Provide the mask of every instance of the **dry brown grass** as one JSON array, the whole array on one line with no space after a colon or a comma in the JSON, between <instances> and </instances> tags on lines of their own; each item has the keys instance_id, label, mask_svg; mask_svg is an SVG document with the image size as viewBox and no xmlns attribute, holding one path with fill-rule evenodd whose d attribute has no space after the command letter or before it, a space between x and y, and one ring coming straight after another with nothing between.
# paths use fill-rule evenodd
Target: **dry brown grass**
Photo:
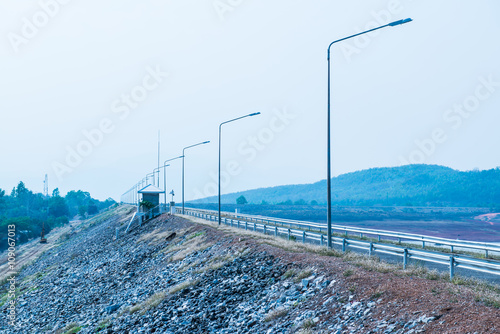
<instances>
[{"instance_id":1,"label":"dry brown grass","mask_svg":"<svg viewBox=\"0 0 500 334\"><path fill-rule=\"evenodd\" d=\"M145 314L148 310L157 306L166 298L167 294L165 291L161 291L154 294L147 299L143 302L132 307L129 310L130 313L134 313L141 310L141 314Z\"/></svg>"},{"instance_id":2,"label":"dry brown grass","mask_svg":"<svg viewBox=\"0 0 500 334\"><path fill-rule=\"evenodd\" d=\"M137 239L136 243L147 242L149 242L149 245L153 245L165 240L165 238L172 234L173 232L168 230L164 230L164 228L158 228L146 234L142 234L140 238L138 239Z\"/></svg>"},{"instance_id":3,"label":"dry brown grass","mask_svg":"<svg viewBox=\"0 0 500 334\"><path fill-rule=\"evenodd\" d=\"M195 285L200 281L198 280L189 279L174 286L169 289L168 293L170 294L174 294L191 286Z\"/></svg>"},{"instance_id":4,"label":"dry brown grass","mask_svg":"<svg viewBox=\"0 0 500 334\"><path fill-rule=\"evenodd\" d=\"M176 252L171 258L171 261L178 261L183 260L187 256L192 253L197 251L201 251L213 245L212 243L206 242L206 237L203 235L199 235L188 240L181 244L177 245L170 250L169 249L169 253Z\"/></svg>"},{"instance_id":5,"label":"dry brown grass","mask_svg":"<svg viewBox=\"0 0 500 334\"><path fill-rule=\"evenodd\" d=\"M287 315L289 310L286 308L278 308L273 310L272 310L265 316L264 321L266 322L270 322L279 318L281 318Z\"/></svg>"}]
</instances>

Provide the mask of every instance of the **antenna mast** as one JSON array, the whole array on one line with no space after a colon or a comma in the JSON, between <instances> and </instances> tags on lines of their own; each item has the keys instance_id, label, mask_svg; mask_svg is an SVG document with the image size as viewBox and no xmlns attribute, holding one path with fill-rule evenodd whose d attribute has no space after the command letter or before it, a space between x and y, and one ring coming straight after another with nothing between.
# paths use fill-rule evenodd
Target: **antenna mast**
<instances>
[{"instance_id":1,"label":"antenna mast","mask_svg":"<svg viewBox=\"0 0 500 334\"><path fill-rule=\"evenodd\" d=\"M48 197L48 176L49 175L45 174L44 185L43 191L43 195L46 197Z\"/></svg>"}]
</instances>

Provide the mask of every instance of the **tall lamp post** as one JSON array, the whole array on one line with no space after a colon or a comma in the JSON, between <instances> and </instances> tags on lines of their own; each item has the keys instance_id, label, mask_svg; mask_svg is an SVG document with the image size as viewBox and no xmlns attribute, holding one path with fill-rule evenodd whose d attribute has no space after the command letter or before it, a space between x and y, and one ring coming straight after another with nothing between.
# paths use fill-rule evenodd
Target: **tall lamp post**
<instances>
[{"instance_id":1,"label":"tall lamp post","mask_svg":"<svg viewBox=\"0 0 500 334\"><path fill-rule=\"evenodd\" d=\"M164 190L165 192L164 197L164 201L165 207L166 209L167 197L167 178L166 167L170 166L170 164L166 164L167 162L182 158L184 157L182 156L180 156L164 161L163 167L162 165L154 170L158 169L158 175L159 173L159 169L163 168L164 170ZM159 184L159 180L158 178L158 182Z\"/></svg>"},{"instance_id":2,"label":"tall lamp post","mask_svg":"<svg viewBox=\"0 0 500 334\"><path fill-rule=\"evenodd\" d=\"M395 21L382 26L378 27L356 34L337 40L336 40L329 44L327 52L328 70L328 96L327 129L327 230L328 248L332 248L332 227L331 229L332 222L331 215L332 211L331 206L332 205L331 200L331 129L330 122L331 118L330 105L330 97L331 93L330 82L330 50L332 45L339 42L361 35L380 29L391 26L396 26L404 24L412 21L411 18Z\"/></svg>"},{"instance_id":3,"label":"tall lamp post","mask_svg":"<svg viewBox=\"0 0 500 334\"><path fill-rule=\"evenodd\" d=\"M259 112L255 113L253 113L233 119L223 122L219 125L219 139L218 170L218 223L220 226L221 222L221 133L222 125L235 121L248 117L256 116L262 114Z\"/></svg>"},{"instance_id":4,"label":"tall lamp post","mask_svg":"<svg viewBox=\"0 0 500 334\"><path fill-rule=\"evenodd\" d=\"M152 172L154 173L150 173L146 175L146 186L149 180L149 176L152 175L153 179L153 185L155 185L154 174L156 173Z\"/></svg>"},{"instance_id":5,"label":"tall lamp post","mask_svg":"<svg viewBox=\"0 0 500 334\"><path fill-rule=\"evenodd\" d=\"M210 141L207 141L203 142L186 147L183 149L182 160L182 214L184 214L184 174L184 166L185 150L193 147L201 145L210 143Z\"/></svg>"}]
</instances>

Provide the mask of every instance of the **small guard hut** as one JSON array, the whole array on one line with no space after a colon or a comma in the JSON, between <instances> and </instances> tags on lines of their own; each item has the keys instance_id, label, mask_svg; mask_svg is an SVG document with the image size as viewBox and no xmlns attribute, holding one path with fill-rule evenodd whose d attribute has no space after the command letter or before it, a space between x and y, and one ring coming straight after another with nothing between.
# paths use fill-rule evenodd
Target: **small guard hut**
<instances>
[{"instance_id":1,"label":"small guard hut","mask_svg":"<svg viewBox=\"0 0 500 334\"><path fill-rule=\"evenodd\" d=\"M138 191L139 197L139 203L147 201L153 205L151 213L152 213L152 218L160 213L160 195L165 192L159 188L155 186L150 184L143 188ZM143 206L139 205L139 209L138 212L143 212L141 213L145 214L152 208L147 208Z\"/></svg>"}]
</instances>

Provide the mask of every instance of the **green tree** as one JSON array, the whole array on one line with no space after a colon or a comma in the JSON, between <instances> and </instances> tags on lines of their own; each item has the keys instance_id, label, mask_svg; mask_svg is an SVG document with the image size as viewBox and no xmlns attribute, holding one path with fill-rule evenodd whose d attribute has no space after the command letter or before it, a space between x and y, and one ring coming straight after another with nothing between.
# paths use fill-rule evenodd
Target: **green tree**
<instances>
[{"instance_id":1,"label":"green tree","mask_svg":"<svg viewBox=\"0 0 500 334\"><path fill-rule=\"evenodd\" d=\"M78 213L81 218L85 218L85 215L87 211L87 207L85 206L79 206L78 209Z\"/></svg>"},{"instance_id":2,"label":"green tree","mask_svg":"<svg viewBox=\"0 0 500 334\"><path fill-rule=\"evenodd\" d=\"M52 197L49 202L49 215L55 217L55 218L64 216L68 217L69 215L69 210L64 198L58 196L56 197Z\"/></svg>"},{"instance_id":3,"label":"green tree","mask_svg":"<svg viewBox=\"0 0 500 334\"><path fill-rule=\"evenodd\" d=\"M0 188L0 208L2 208L6 200L5 195L5 191Z\"/></svg>"},{"instance_id":4,"label":"green tree","mask_svg":"<svg viewBox=\"0 0 500 334\"><path fill-rule=\"evenodd\" d=\"M95 203L91 202L87 207L87 212L89 215L93 215L97 214L99 210L98 209L97 205Z\"/></svg>"},{"instance_id":5,"label":"green tree","mask_svg":"<svg viewBox=\"0 0 500 334\"><path fill-rule=\"evenodd\" d=\"M242 195L236 199L236 203L239 205L243 205L248 203L247 199Z\"/></svg>"}]
</instances>

